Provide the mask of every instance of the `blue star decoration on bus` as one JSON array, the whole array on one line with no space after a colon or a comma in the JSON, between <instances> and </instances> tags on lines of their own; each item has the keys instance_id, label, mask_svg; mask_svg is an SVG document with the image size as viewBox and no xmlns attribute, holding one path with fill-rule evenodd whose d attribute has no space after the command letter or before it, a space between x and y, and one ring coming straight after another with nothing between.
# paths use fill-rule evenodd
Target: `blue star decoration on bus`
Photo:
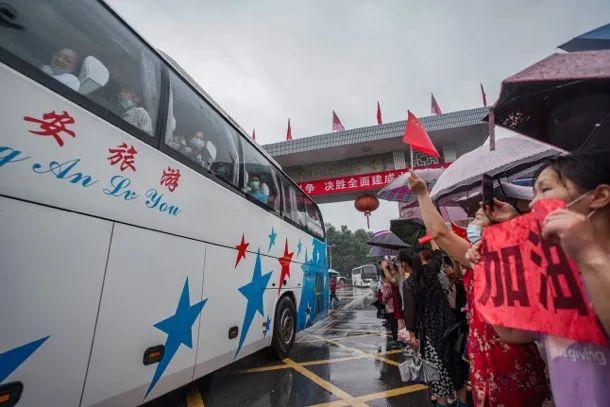
<instances>
[{"instance_id":1,"label":"blue star decoration on bus","mask_svg":"<svg viewBox=\"0 0 610 407\"><path fill-rule=\"evenodd\" d=\"M39 348L50 336L47 336L9 350L0 354L0 384L15 370Z\"/></svg>"},{"instance_id":2,"label":"blue star decoration on bus","mask_svg":"<svg viewBox=\"0 0 610 407\"><path fill-rule=\"evenodd\" d=\"M190 305L189 287L188 276L181 293L176 311L174 315L155 324L154 327L166 333L167 337L164 346L164 356L158 364L152 380L147 390L145 397L150 393L161 377L181 345L182 344L192 349L192 327L206 303L207 298L193 305Z\"/></svg>"},{"instance_id":3,"label":"blue star decoration on bus","mask_svg":"<svg viewBox=\"0 0 610 407\"><path fill-rule=\"evenodd\" d=\"M260 248L258 249L256 260L251 281L238 289L242 295L246 298L247 302L241 332L237 349L235 356L236 357L240 350L244 342L252 322L257 312L264 317L264 304L263 300L265 289L267 286L272 275L272 272L262 274L262 270Z\"/></svg>"},{"instance_id":4,"label":"blue star decoration on bus","mask_svg":"<svg viewBox=\"0 0 610 407\"><path fill-rule=\"evenodd\" d=\"M269 242L268 253L274 245L276 240L277 234L274 230L273 226L270 234L268 235L269 239Z\"/></svg>"},{"instance_id":5,"label":"blue star decoration on bus","mask_svg":"<svg viewBox=\"0 0 610 407\"><path fill-rule=\"evenodd\" d=\"M270 329L271 325L271 319L269 315L268 315L266 320L263 324L264 327L263 332L265 338Z\"/></svg>"},{"instance_id":6,"label":"blue star decoration on bus","mask_svg":"<svg viewBox=\"0 0 610 407\"><path fill-rule=\"evenodd\" d=\"M316 276L325 280L328 274L326 252L326 244L314 238L312 242L313 248L310 259L307 248L305 248L305 258L303 264L301 264L302 273L303 277L301 295L297 313L297 329L300 330L312 324L320 315L317 315L323 311L311 306L319 303L316 297ZM324 304L328 304L329 293L326 287L321 287L320 294L318 294L323 296Z\"/></svg>"}]
</instances>

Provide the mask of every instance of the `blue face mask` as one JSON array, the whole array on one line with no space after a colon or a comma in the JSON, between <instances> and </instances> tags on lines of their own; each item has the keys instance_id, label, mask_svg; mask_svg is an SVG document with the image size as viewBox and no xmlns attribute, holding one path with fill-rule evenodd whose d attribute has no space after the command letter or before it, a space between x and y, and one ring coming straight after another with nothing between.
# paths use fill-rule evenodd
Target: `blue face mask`
<instances>
[{"instance_id":1,"label":"blue face mask","mask_svg":"<svg viewBox=\"0 0 610 407\"><path fill-rule=\"evenodd\" d=\"M469 241L474 244L482 238L482 226L473 222L471 222L467 227L467 236Z\"/></svg>"}]
</instances>

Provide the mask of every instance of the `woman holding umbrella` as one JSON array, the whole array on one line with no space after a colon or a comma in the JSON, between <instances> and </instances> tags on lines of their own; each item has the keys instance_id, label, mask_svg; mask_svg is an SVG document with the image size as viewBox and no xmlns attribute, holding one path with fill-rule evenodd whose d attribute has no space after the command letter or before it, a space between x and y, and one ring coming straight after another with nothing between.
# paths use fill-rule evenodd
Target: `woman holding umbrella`
<instances>
[{"instance_id":1,"label":"woman holding umbrella","mask_svg":"<svg viewBox=\"0 0 610 407\"><path fill-rule=\"evenodd\" d=\"M547 393L543 362L535 344L510 344L500 339L491 325L486 322L477 310L473 295L472 270L467 270L463 280L467 294L469 332L467 353L470 361L470 378L475 406L480 407L494 405L519 406L541 406ZM444 220L432 202L425 183L412 171L409 180L409 186L417 195L424 223L429 234L440 247L465 267L469 267L470 263L466 258L467 251L471 248L471 243L456 234L446 226ZM480 229L493 221L480 209L469 233L471 239L475 241L477 233L480 237ZM495 222L507 219L514 214L511 206L496 200L493 214Z\"/></svg>"}]
</instances>

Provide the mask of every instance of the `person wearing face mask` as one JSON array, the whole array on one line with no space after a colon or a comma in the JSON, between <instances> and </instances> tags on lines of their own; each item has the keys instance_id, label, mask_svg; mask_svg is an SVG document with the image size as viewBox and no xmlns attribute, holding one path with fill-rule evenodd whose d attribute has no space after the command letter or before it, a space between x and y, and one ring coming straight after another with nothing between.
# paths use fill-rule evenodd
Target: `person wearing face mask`
<instances>
[{"instance_id":1,"label":"person wearing face mask","mask_svg":"<svg viewBox=\"0 0 610 407\"><path fill-rule=\"evenodd\" d=\"M547 389L543 362L535 343L519 344L510 344L500 338L492 325L487 323L477 309L474 297L473 270L468 268L471 264L466 256L472 243L454 233L446 224L430 197L425 182L412 171L408 177L409 188L416 194L424 223L427 231L439 247L466 268L463 278L463 282L466 293L468 330L467 355L470 362L470 378L473 400L476 407L503 405L508 406L541 406L545 400ZM470 239L480 240L482 228L492 223L508 219L517 214L511 206L495 199L492 219L480 208L475 217L477 227L470 227Z\"/></svg>"},{"instance_id":2,"label":"person wearing face mask","mask_svg":"<svg viewBox=\"0 0 610 407\"><path fill-rule=\"evenodd\" d=\"M560 199L567 202L566 208L554 211L543 222L542 236L558 243L569 257L576 263L598 318L607 333L610 327L610 229L610 150L562 156L551 159L539 174L534 185L534 199L530 205L541 199ZM506 341L512 343L527 343L537 339L542 341L546 353L549 373L555 404L560 407L578 405L599 407L610 405L610 348L548 335L541 335L495 325L496 332ZM475 262L480 260L477 246L474 254L469 256Z\"/></svg>"},{"instance_id":3,"label":"person wearing face mask","mask_svg":"<svg viewBox=\"0 0 610 407\"><path fill-rule=\"evenodd\" d=\"M140 101L138 94L134 89L123 87L118 94L118 104L120 111L120 115L123 120L143 131L152 137L152 121L148 112L142 107L138 106Z\"/></svg>"},{"instance_id":4,"label":"person wearing face mask","mask_svg":"<svg viewBox=\"0 0 610 407\"><path fill-rule=\"evenodd\" d=\"M190 149L189 154L189 158L198 163L202 166L208 169L212 160L212 157L207 147L207 143L205 139L202 131L196 131L193 135L189 142Z\"/></svg>"},{"instance_id":5,"label":"person wearing face mask","mask_svg":"<svg viewBox=\"0 0 610 407\"><path fill-rule=\"evenodd\" d=\"M251 179L248 185L248 193L262 203L266 205L268 198L268 193L265 192L264 184L261 184L259 176L254 175Z\"/></svg>"},{"instance_id":6,"label":"person wearing face mask","mask_svg":"<svg viewBox=\"0 0 610 407\"><path fill-rule=\"evenodd\" d=\"M58 81L72 89L78 91L80 87L80 82L75 73L75 72L80 60L79 56L76 51L68 48L63 48L56 51L48 65L42 66L41 70Z\"/></svg>"}]
</instances>

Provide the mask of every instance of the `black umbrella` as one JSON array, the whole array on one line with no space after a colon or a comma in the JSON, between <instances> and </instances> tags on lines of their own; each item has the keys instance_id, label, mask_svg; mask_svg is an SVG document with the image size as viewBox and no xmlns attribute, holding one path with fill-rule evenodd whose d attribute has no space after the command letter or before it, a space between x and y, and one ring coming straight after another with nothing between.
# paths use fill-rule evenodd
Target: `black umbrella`
<instances>
[{"instance_id":1,"label":"black umbrella","mask_svg":"<svg viewBox=\"0 0 610 407\"><path fill-rule=\"evenodd\" d=\"M493 107L496 124L570 151L593 148L610 148L610 50L577 52L552 55L503 81L500 97Z\"/></svg>"},{"instance_id":2,"label":"black umbrella","mask_svg":"<svg viewBox=\"0 0 610 407\"><path fill-rule=\"evenodd\" d=\"M582 34L559 46L559 48L569 52L580 51L593 50L610 49L610 24L607 24L586 33Z\"/></svg>"},{"instance_id":3,"label":"black umbrella","mask_svg":"<svg viewBox=\"0 0 610 407\"><path fill-rule=\"evenodd\" d=\"M382 248L398 250L404 248L412 247L405 243L392 232L388 230L382 230L372 235L370 240L366 243L372 246L382 247Z\"/></svg>"}]
</instances>

